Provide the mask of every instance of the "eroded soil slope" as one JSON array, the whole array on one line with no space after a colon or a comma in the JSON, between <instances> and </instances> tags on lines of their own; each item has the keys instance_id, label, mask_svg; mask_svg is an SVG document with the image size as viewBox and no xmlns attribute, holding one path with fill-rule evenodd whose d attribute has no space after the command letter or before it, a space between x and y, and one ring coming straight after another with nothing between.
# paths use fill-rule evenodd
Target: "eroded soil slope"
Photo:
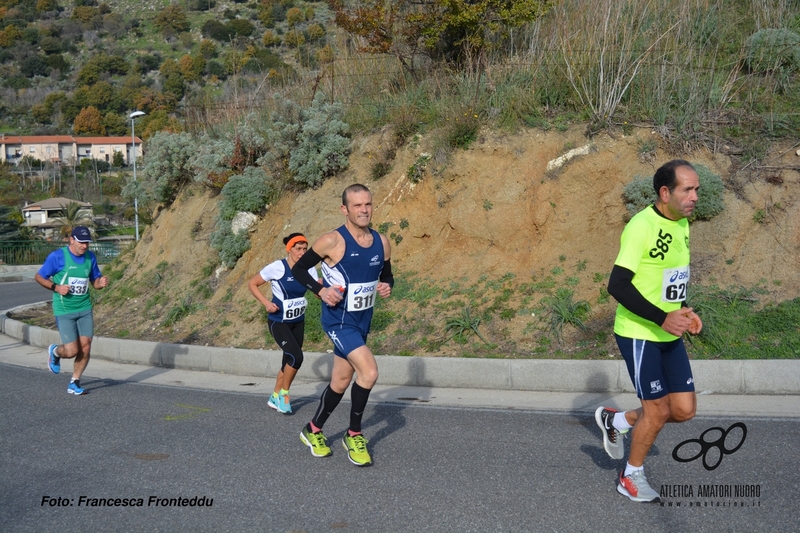
<instances>
[{"instance_id":1,"label":"eroded soil slope","mask_svg":"<svg viewBox=\"0 0 800 533\"><path fill-rule=\"evenodd\" d=\"M231 270L217 272L218 260L209 243L218 199L200 187L185 190L174 204L162 211L134 251L120 258L127 268L114 289L102 296L97 315L98 335L241 347L268 347L259 306L246 289L247 280L269 262L285 255L280 238L296 230L312 238L341 224L340 194L349 183L363 182L374 191L374 224L393 240L393 265L401 280L392 299L382 304L371 342L378 353L433 355L553 356L580 352L581 357L613 356L609 332L615 303L603 293L627 213L620 198L624 186L636 176L652 175L657 166L676 156L659 150L650 154L640 153L645 141L659 141L649 130L637 130L630 136L600 134L588 140L578 128L564 132L529 131L513 136L485 133L470 149L454 153L449 160L438 160L432 148L434 134L417 139L398 150L391 173L377 180L370 179L373 163L381 158L390 137L388 131L354 141L350 168L318 189L285 195L265 212L251 235L252 247ZM737 172L727 156L704 151L682 156L715 170L726 182L725 210L713 220L692 224L692 283L751 287L758 284L769 292L766 299L783 300L800 295L800 280L795 271L800 254L799 165L796 147L775 147L767 164ZM566 325L560 343L550 328L546 301L559 288L572 290L575 301L586 300L591 306L586 333ZM433 153L420 182L412 183L407 171L425 153ZM587 144L589 151L548 172L548 162ZM325 350L328 343L311 333L308 349ZM465 335L443 342L460 328ZM469 328L472 323L486 344Z\"/></svg>"}]
</instances>

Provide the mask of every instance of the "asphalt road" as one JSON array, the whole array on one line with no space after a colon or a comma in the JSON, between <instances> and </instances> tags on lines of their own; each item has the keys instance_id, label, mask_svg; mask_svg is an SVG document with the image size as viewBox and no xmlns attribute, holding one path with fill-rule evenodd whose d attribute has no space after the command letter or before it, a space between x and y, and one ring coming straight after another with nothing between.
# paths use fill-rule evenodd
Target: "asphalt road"
<instances>
[{"instance_id":1,"label":"asphalt road","mask_svg":"<svg viewBox=\"0 0 800 533\"><path fill-rule=\"evenodd\" d=\"M364 429L376 464L362 469L350 464L339 441L348 423L349 403L344 400L325 427L334 456L314 459L297 435L316 407L316 397L293 397L294 414L286 417L266 408L263 395L178 389L86 377L82 383L90 393L79 398L66 394L68 375L55 376L45 371L2 364L0 453L3 473L0 485L0 531L390 531L796 531L800 424L799 420L702 418L665 429L645 465L653 487L672 486L672 495L665 494L665 504L636 504L617 494L614 480L623 463L606 457L593 418L585 415L557 415L502 409L447 408L372 403L365 412ZM726 428L739 421L746 423L747 436L739 451L725 456L716 470L707 471L699 460L683 464L672 459L672 448L714 426ZM206 506L162 505L163 500L205 498ZM699 495L699 486L723 487L723 496ZM742 434L734 430L724 444L732 449ZM734 497L738 486L752 492L749 497ZM117 506L125 499L142 506Z\"/></svg>"},{"instance_id":2,"label":"asphalt road","mask_svg":"<svg viewBox=\"0 0 800 533\"><path fill-rule=\"evenodd\" d=\"M16 282L6 282L0 283L0 309L10 309L21 305L50 300L53 293L38 284L34 281L20 281Z\"/></svg>"},{"instance_id":3,"label":"asphalt road","mask_svg":"<svg viewBox=\"0 0 800 533\"><path fill-rule=\"evenodd\" d=\"M506 409L449 408L372 402L365 413L364 428L376 465L359 469L348 462L339 440L347 426L349 405L345 399L325 427L334 457L314 459L297 435L316 407L317 396L293 396L294 416L284 416L267 409L262 395L180 389L86 377L82 383L90 393L79 398L66 394L68 372L55 376L46 371L0 364L3 388L0 392L0 466L0 531L371 531L712 531L798 531L795 497L800 487L798 471L800 420L703 417L664 430L646 463L650 483L664 495L662 504L636 504L615 493L615 477L624 463L606 457L593 419L585 414L561 415ZM717 469L707 471L700 460L682 464L674 460L671 451L684 440L696 438L712 426L726 429L738 421L747 425L747 437L738 451L725 456ZM0 283L0 309L48 299L51 294L32 281ZM733 430L724 445L732 449L741 438L741 431ZM713 464L720 455L712 448L707 461ZM708 433L707 442L719 438L719 431ZM722 493L700 494L700 488ZM735 496L743 488L749 496Z\"/></svg>"}]
</instances>

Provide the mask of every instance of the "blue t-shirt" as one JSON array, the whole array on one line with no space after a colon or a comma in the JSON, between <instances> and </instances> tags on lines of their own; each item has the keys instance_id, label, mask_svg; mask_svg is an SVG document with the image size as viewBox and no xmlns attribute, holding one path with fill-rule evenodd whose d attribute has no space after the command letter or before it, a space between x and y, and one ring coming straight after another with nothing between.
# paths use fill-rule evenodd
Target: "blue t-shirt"
<instances>
[{"instance_id":1,"label":"blue t-shirt","mask_svg":"<svg viewBox=\"0 0 800 533\"><path fill-rule=\"evenodd\" d=\"M50 253L42 266L38 271L39 275L48 280L65 269L66 262L61 248ZM75 263L80 265L88 258L91 262L90 282L98 278L102 277L94 252L88 251L82 256L76 256L67 248L67 250ZM63 280L56 278L52 279L55 283L60 285L65 284Z\"/></svg>"}]
</instances>

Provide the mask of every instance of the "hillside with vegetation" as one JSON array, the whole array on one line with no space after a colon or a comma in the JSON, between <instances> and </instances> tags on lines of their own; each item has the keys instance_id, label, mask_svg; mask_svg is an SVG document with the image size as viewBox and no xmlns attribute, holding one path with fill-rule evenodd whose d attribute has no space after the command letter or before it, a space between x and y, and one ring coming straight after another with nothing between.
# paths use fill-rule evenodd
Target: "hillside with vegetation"
<instances>
[{"instance_id":1,"label":"hillside with vegetation","mask_svg":"<svg viewBox=\"0 0 800 533\"><path fill-rule=\"evenodd\" d=\"M692 346L696 357L798 357L798 279L791 269L798 259L797 183L800 83L800 18L795 3L784 0L684 1L565 1L297 2L291 0L148 2L78 0L74 2L0 0L0 66L4 74L2 129L23 132L83 131L86 123L110 133L128 128L127 113L138 108L147 114L136 123L146 141L139 180L127 180L121 194L129 204L137 197L141 216L150 225L139 245L110 267L115 287L98 297L102 334L221 345L264 346L262 314L243 286L251 275L280 254L279 239L293 227L314 236L339 224L336 198L348 182L363 181L376 191L376 224L394 243L399 281L393 299L380 305L372 341L377 352L518 357L543 356L607 357L615 352L609 333L613 305L603 287L627 212L649 200L643 181L661 163L678 155L704 165L709 204L693 228L693 299L707 318L707 330ZM32 55L62 67L31 73ZM50 53L40 43L56 36L64 49ZM309 328L310 346L327 346L319 331ZM257 218L249 229L240 230L241 213ZM131 310L142 318L132 325Z\"/></svg>"}]
</instances>

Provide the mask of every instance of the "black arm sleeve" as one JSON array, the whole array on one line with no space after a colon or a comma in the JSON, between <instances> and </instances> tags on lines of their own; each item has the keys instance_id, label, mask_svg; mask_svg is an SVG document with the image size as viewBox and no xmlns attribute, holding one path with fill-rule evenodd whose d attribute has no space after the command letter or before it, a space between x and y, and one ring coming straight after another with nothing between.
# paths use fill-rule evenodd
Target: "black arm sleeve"
<instances>
[{"instance_id":1,"label":"black arm sleeve","mask_svg":"<svg viewBox=\"0 0 800 533\"><path fill-rule=\"evenodd\" d=\"M391 267L391 261L387 259L384 263L383 268L380 275L379 281L388 283L392 288L394 284L394 280Z\"/></svg>"},{"instance_id":2,"label":"black arm sleeve","mask_svg":"<svg viewBox=\"0 0 800 533\"><path fill-rule=\"evenodd\" d=\"M314 293L318 295L320 291L324 286L322 285L308 273L309 269L316 266L323 259L310 247L305 254L295 263L291 270L293 275L296 280Z\"/></svg>"},{"instance_id":3,"label":"black arm sleeve","mask_svg":"<svg viewBox=\"0 0 800 533\"><path fill-rule=\"evenodd\" d=\"M632 283L634 272L618 265L614 265L610 277L608 287L608 292L622 305L627 309L635 314L660 326L663 324L667 317L667 313L648 301L636 288Z\"/></svg>"}]
</instances>

